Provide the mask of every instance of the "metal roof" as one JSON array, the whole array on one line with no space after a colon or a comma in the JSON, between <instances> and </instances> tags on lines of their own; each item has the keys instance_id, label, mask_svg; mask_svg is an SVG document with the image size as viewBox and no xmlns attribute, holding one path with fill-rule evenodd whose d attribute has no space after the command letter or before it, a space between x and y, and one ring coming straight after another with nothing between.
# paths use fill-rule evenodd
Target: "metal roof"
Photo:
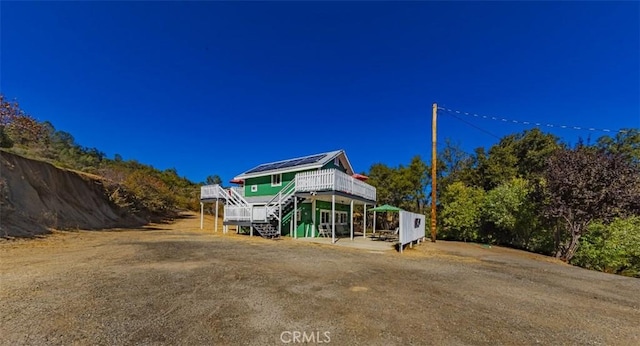
<instances>
[{"instance_id":1,"label":"metal roof","mask_svg":"<svg viewBox=\"0 0 640 346\"><path fill-rule=\"evenodd\" d=\"M252 168L237 176L233 179L243 179L260 176L275 174L319 168L337 157L344 157L342 161L349 174L353 174L353 170L343 150L337 150L335 151L327 152L290 159L267 163L261 164Z\"/></svg>"}]
</instances>

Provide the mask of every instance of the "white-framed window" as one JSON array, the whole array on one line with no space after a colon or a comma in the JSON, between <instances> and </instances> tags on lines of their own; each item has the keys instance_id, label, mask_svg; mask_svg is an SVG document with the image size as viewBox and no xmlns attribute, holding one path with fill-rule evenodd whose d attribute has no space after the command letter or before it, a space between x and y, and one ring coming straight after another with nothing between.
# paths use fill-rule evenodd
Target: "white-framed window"
<instances>
[{"instance_id":1,"label":"white-framed window","mask_svg":"<svg viewBox=\"0 0 640 346\"><path fill-rule=\"evenodd\" d=\"M251 185L251 192L257 192L258 190L258 186L256 185Z\"/></svg>"},{"instance_id":2,"label":"white-framed window","mask_svg":"<svg viewBox=\"0 0 640 346\"><path fill-rule=\"evenodd\" d=\"M335 157L337 158L334 158L334 164L336 167L340 167L340 162L339 157Z\"/></svg>"},{"instance_id":3,"label":"white-framed window","mask_svg":"<svg viewBox=\"0 0 640 346\"><path fill-rule=\"evenodd\" d=\"M282 174L275 174L271 175L271 186L281 186L282 184Z\"/></svg>"},{"instance_id":4,"label":"white-framed window","mask_svg":"<svg viewBox=\"0 0 640 346\"><path fill-rule=\"evenodd\" d=\"M347 212L336 211L336 216L335 221L336 219L336 224L346 224L347 222Z\"/></svg>"},{"instance_id":5,"label":"white-framed window","mask_svg":"<svg viewBox=\"0 0 640 346\"><path fill-rule=\"evenodd\" d=\"M321 223L330 223L331 221L330 215L331 215L330 211L326 210L321 210L320 213L320 219Z\"/></svg>"},{"instance_id":6,"label":"white-framed window","mask_svg":"<svg viewBox=\"0 0 640 346\"><path fill-rule=\"evenodd\" d=\"M339 211L335 211L335 223L338 224L347 224L348 222L348 212ZM331 215L331 211L327 210L321 210L320 213L320 223L328 223L328 224L332 223Z\"/></svg>"}]
</instances>

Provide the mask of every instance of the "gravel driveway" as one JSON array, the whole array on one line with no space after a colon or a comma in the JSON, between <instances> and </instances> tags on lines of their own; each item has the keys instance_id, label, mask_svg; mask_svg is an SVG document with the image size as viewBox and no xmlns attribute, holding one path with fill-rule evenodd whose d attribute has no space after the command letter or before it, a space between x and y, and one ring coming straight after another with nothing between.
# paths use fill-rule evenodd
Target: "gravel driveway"
<instances>
[{"instance_id":1,"label":"gravel driveway","mask_svg":"<svg viewBox=\"0 0 640 346\"><path fill-rule=\"evenodd\" d=\"M139 230L60 232L42 239L0 242L0 343L8 345L25 344L232 344L253 345L309 343L329 343L339 345L476 344L601 344L640 345L640 280L595 272L569 266L545 257L508 249L450 242L426 243L404 253L364 251L286 239L275 241L236 235L225 235L199 230L199 219L192 214L172 224L156 225Z\"/></svg>"}]
</instances>

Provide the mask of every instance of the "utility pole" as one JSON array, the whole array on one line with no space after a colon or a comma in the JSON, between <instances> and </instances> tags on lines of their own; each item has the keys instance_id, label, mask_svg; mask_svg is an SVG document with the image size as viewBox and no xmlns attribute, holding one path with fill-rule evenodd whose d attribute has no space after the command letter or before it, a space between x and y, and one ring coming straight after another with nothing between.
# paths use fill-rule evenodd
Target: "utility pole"
<instances>
[{"instance_id":1,"label":"utility pole","mask_svg":"<svg viewBox=\"0 0 640 346\"><path fill-rule=\"evenodd\" d=\"M437 103L433 103L432 110L432 178L431 201L431 241L436 243L436 182L437 176L436 172L437 162L436 132L437 116Z\"/></svg>"}]
</instances>

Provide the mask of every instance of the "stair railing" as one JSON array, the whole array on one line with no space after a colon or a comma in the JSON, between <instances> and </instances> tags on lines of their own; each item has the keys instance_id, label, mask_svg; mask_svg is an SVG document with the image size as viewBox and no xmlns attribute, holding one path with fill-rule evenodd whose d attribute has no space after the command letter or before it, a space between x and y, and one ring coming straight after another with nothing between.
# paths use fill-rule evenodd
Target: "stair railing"
<instances>
[{"instance_id":1,"label":"stair railing","mask_svg":"<svg viewBox=\"0 0 640 346\"><path fill-rule=\"evenodd\" d=\"M275 217L279 222L281 218L279 214L281 210L282 206L282 202L285 201L292 196L295 192L295 178L282 188L279 193L266 203L266 212L267 218L271 216Z\"/></svg>"}]
</instances>

